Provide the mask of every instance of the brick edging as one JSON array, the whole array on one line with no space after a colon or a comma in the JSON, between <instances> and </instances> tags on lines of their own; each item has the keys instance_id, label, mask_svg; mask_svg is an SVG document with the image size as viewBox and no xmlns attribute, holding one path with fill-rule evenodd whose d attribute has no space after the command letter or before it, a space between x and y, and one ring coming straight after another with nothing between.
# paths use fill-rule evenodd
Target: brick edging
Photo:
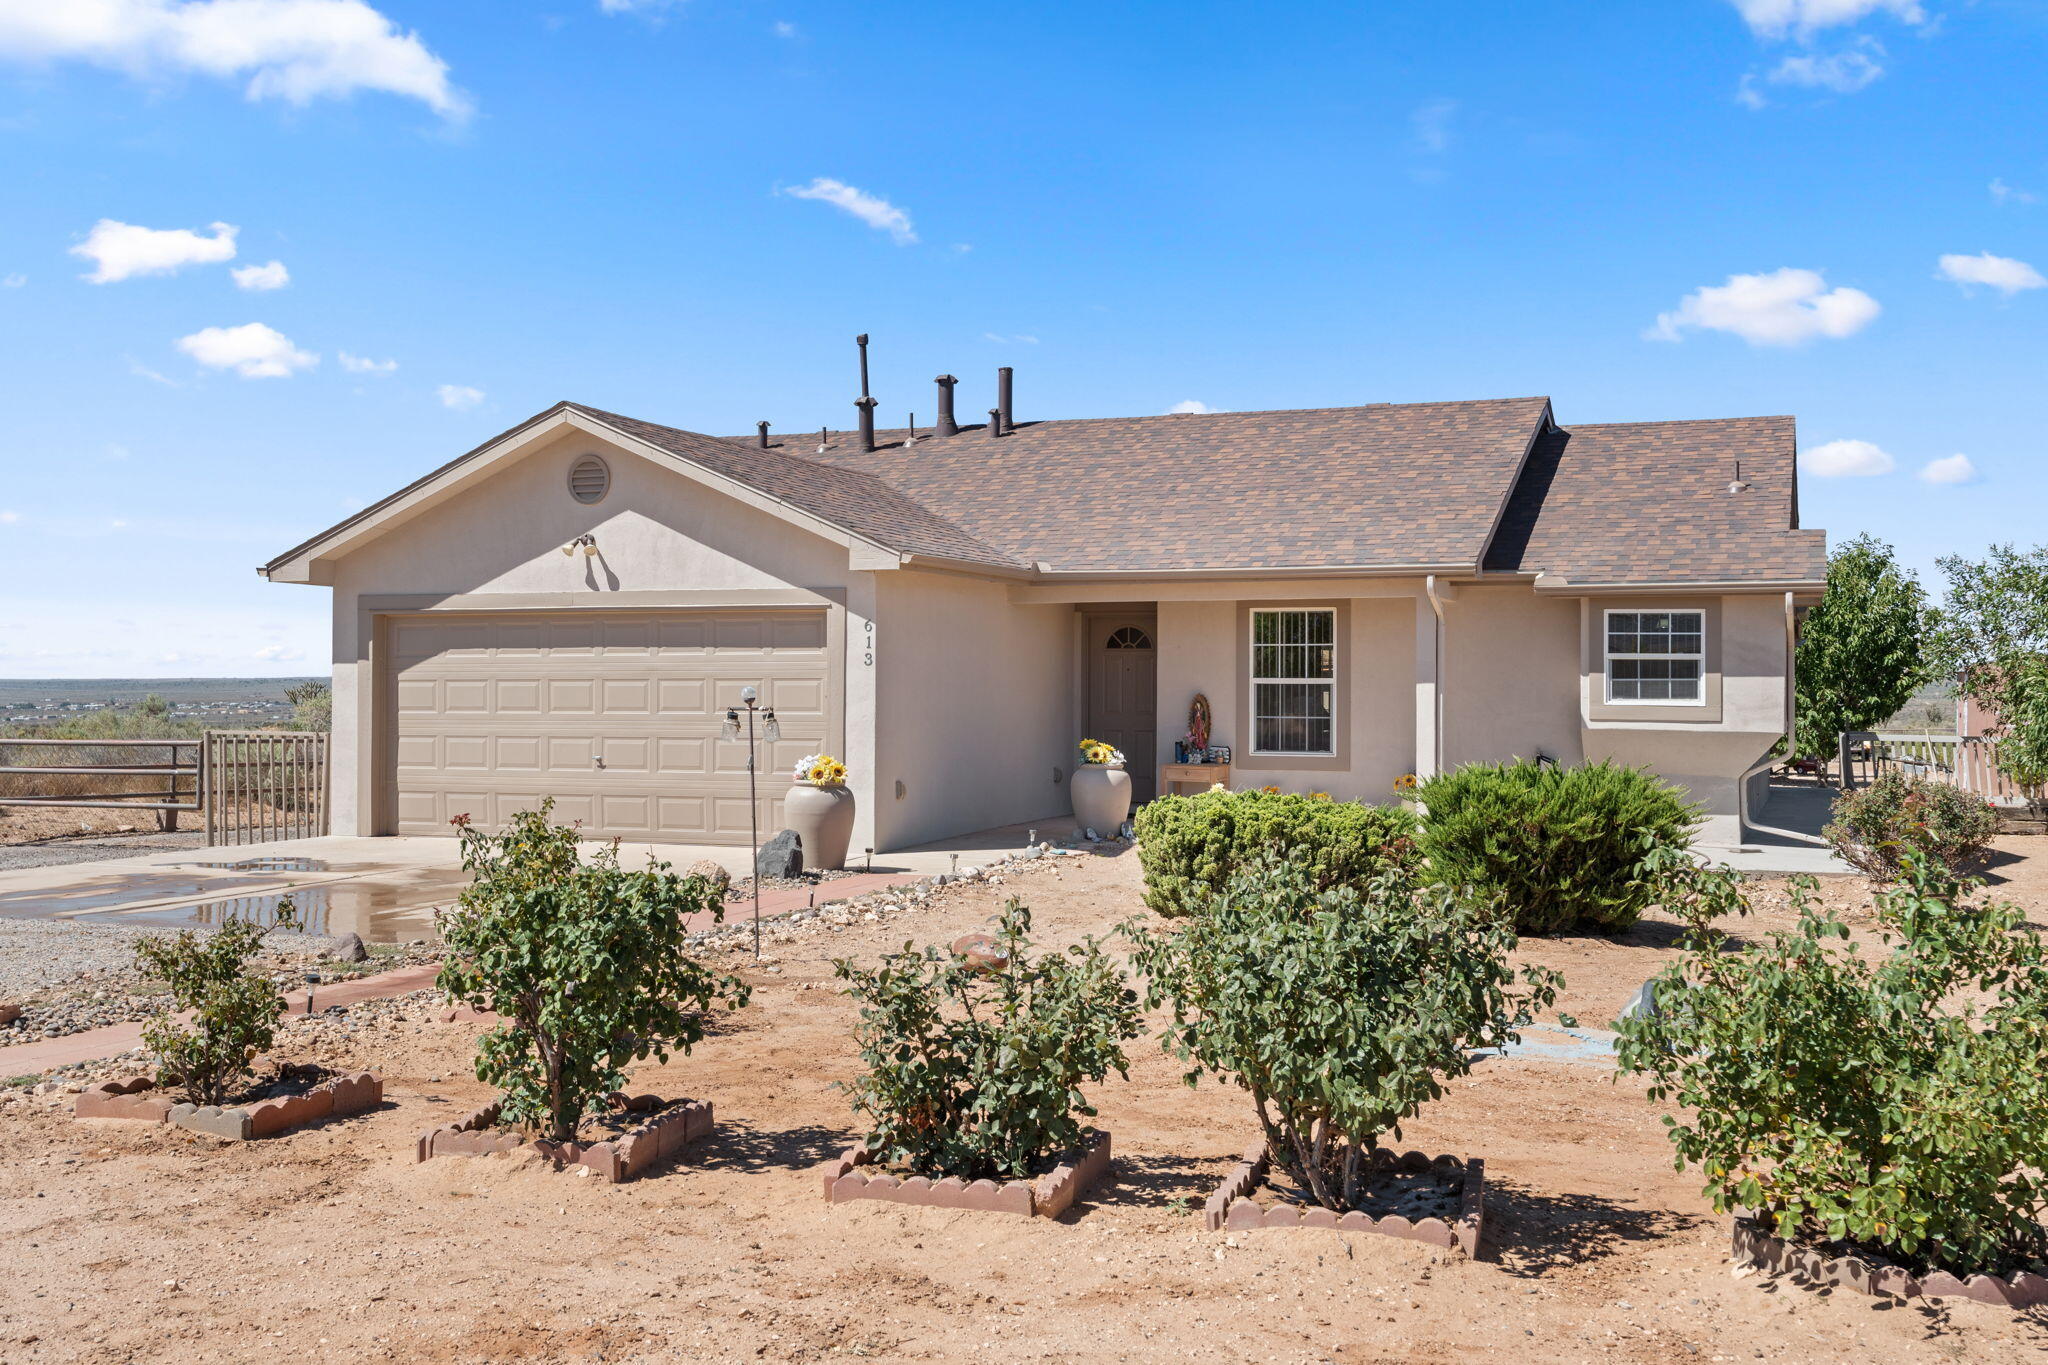
<instances>
[{"instance_id":1,"label":"brick edging","mask_svg":"<svg viewBox=\"0 0 2048 1365\"><path fill-rule=\"evenodd\" d=\"M276 1097L247 1106L204 1106L175 1102L146 1075L97 1083L80 1093L74 1110L77 1118L109 1118L171 1124L235 1141L274 1136L326 1118L345 1116L380 1106L383 1099L383 1080L368 1071L337 1076L299 1095Z\"/></svg>"},{"instance_id":2,"label":"brick edging","mask_svg":"<svg viewBox=\"0 0 2048 1365\"><path fill-rule=\"evenodd\" d=\"M865 1199L924 1206L1058 1218L1088 1191L1108 1178L1112 1155L1111 1134L1096 1129L1080 1157L1036 1178L998 1182L986 1179L969 1182L953 1176L935 1180L921 1176L899 1177L885 1172L871 1173L858 1169L872 1164L872 1155L857 1144L819 1169L823 1196L829 1204Z\"/></svg>"},{"instance_id":3,"label":"brick edging","mask_svg":"<svg viewBox=\"0 0 2048 1365\"><path fill-rule=\"evenodd\" d=\"M1413 1222L1399 1214L1375 1218L1360 1211L1340 1213L1321 1207L1303 1208L1287 1202L1264 1206L1248 1196L1265 1178L1272 1162L1267 1144L1262 1138L1248 1147L1239 1161L1213 1191L1204 1208L1205 1227L1210 1231L1274 1227L1326 1227L1400 1237L1444 1248L1457 1247L1477 1259L1483 1236L1484 1162L1479 1158L1431 1157L1415 1150L1396 1156L1388 1149L1375 1149L1370 1160L1375 1170L1395 1169L1415 1173L1430 1171L1461 1171L1465 1177L1455 1224L1431 1216Z\"/></svg>"},{"instance_id":4,"label":"brick edging","mask_svg":"<svg viewBox=\"0 0 2048 1365\"><path fill-rule=\"evenodd\" d=\"M444 1125L418 1133L413 1146L415 1163L446 1155L473 1156L528 1149L552 1161L559 1168L576 1165L589 1168L611 1184L636 1179L692 1141L711 1133L715 1119L710 1102L682 1099L666 1106L652 1095L630 1097L616 1093L609 1098L614 1105L630 1112L657 1111L653 1117L615 1138L589 1144L529 1138L522 1133L497 1127L503 1102L493 1102Z\"/></svg>"},{"instance_id":5,"label":"brick edging","mask_svg":"<svg viewBox=\"0 0 2048 1365\"><path fill-rule=\"evenodd\" d=\"M1962 1297L1989 1304L2020 1308L2048 1305L2048 1277L2022 1270L2009 1278L1978 1273L1963 1278L1941 1270L1917 1277L1902 1267L1876 1263L1857 1256L1831 1257L1780 1238L1755 1219L1737 1216L1732 1223L1732 1257L1738 1264L1754 1266L1772 1275L1791 1273L1814 1284L1844 1287L1875 1297Z\"/></svg>"}]
</instances>

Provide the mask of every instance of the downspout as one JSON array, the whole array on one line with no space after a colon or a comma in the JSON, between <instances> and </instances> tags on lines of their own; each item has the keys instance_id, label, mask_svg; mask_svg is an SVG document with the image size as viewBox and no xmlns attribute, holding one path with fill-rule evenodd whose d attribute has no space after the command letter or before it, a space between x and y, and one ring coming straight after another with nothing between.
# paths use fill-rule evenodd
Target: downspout
<instances>
[{"instance_id":1,"label":"downspout","mask_svg":"<svg viewBox=\"0 0 2048 1365\"><path fill-rule=\"evenodd\" d=\"M1435 774L1442 774L1444 766L1444 708L1445 617L1442 600L1438 596L1438 579L1435 574L1425 575L1424 588L1435 616L1434 647L1434 711L1432 763Z\"/></svg>"},{"instance_id":2,"label":"downspout","mask_svg":"<svg viewBox=\"0 0 2048 1365\"><path fill-rule=\"evenodd\" d=\"M1785 639L1787 648L1783 707L1787 761L1797 757L1794 742L1796 731L1796 661L1797 621L1795 595L1789 591L1785 593ZM1746 769L1738 781L1738 846L1745 847L1748 831L1760 823L1751 807L1749 795L1749 781L1757 771L1772 767L1772 756L1767 752L1760 762Z\"/></svg>"}]
</instances>

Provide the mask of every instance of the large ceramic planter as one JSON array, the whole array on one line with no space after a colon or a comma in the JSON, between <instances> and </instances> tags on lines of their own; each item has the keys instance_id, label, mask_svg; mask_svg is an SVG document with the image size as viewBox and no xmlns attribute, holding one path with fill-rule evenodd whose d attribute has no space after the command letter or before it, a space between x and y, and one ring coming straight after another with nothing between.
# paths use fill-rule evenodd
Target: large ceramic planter
<instances>
[{"instance_id":1,"label":"large ceramic planter","mask_svg":"<svg viewBox=\"0 0 2048 1365\"><path fill-rule=\"evenodd\" d=\"M1070 779L1070 790L1076 821L1084 830L1092 829L1104 837L1113 836L1128 817L1132 801L1131 779L1125 768L1087 764L1077 768Z\"/></svg>"},{"instance_id":2,"label":"large ceramic planter","mask_svg":"<svg viewBox=\"0 0 2048 1365\"><path fill-rule=\"evenodd\" d=\"M855 797L846 786L822 787L799 783L792 787L785 801L785 824L800 837L804 868L815 870L838 870L844 867L855 816Z\"/></svg>"}]
</instances>

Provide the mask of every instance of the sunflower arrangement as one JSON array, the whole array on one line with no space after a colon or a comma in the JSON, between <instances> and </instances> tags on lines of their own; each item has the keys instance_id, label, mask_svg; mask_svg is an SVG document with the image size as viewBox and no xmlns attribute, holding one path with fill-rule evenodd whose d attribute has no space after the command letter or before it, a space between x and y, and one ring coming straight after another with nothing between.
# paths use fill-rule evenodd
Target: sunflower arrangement
<instances>
[{"instance_id":1,"label":"sunflower arrangement","mask_svg":"<svg viewBox=\"0 0 2048 1365\"><path fill-rule=\"evenodd\" d=\"M799 760L793 772L793 779L796 783L821 787L834 787L844 785L847 775L846 766L831 755L822 753L804 757Z\"/></svg>"},{"instance_id":2,"label":"sunflower arrangement","mask_svg":"<svg viewBox=\"0 0 2048 1365\"><path fill-rule=\"evenodd\" d=\"M1104 742L1085 738L1079 742L1078 748L1085 764L1095 766L1125 767L1126 760L1121 751Z\"/></svg>"}]
</instances>

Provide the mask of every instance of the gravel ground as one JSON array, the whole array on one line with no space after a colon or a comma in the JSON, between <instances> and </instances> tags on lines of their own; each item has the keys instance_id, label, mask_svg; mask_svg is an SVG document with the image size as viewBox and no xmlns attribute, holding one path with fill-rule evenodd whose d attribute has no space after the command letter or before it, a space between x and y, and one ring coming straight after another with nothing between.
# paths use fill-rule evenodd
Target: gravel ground
<instances>
[{"instance_id":1,"label":"gravel ground","mask_svg":"<svg viewBox=\"0 0 2048 1365\"><path fill-rule=\"evenodd\" d=\"M198 850L206 847L203 831L173 833L145 833L50 839L23 843L0 843L0 871L91 862L170 850Z\"/></svg>"}]
</instances>

